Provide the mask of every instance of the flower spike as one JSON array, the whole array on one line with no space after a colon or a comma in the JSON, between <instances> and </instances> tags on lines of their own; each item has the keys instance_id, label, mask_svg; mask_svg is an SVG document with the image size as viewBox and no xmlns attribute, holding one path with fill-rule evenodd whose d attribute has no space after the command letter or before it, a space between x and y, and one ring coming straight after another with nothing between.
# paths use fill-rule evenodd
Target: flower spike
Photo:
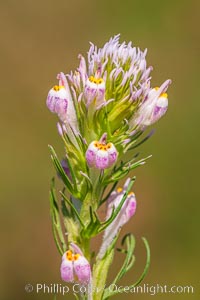
<instances>
[{"instance_id":1,"label":"flower spike","mask_svg":"<svg viewBox=\"0 0 200 300\"><path fill-rule=\"evenodd\" d=\"M90 300L95 299L107 299L118 292L105 289L108 271L113 260L115 247L121 228L133 217L136 211L136 200L135 195L131 190L136 177L128 178L122 188L115 189L120 181L126 177L137 167L143 165L150 156L138 159L139 152L134 150L144 143L153 133L144 134L145 130L164 116L168 108L168 90L171 80L167 80L159 87L151 87L151 72L153 68L147 64L146 58L147 52L133 46L131 42L120 42L120 34L111 38L101 49L91 43L87 58L81 55L78 56L79 62L77 69L65 75L62 71L57 75L58 83L49 91L46 102L47 106L51 112L57 114L59 118L57 129L64 145L64 160L59 159L54 149L50 146L51 156L55 168L61 181L62 187L59 194L61 203L57 201L56 193L53 184L50 192L52 225L55 242L62 259L60 270L62 279L67 282L78 282L78 286L96 287L80 293L80 297ZM135 243L132 235L126 236L127 251L122 250L126 255L126 259L119 273L113 283L114 284L133 266L134 260L133 252ZM102 244L97 255L90 255L91 238L103 232ZM144 240L147 251L147 262L144 272L135 284L139 284L146 274L149 266L150 254L147 242ZM98 215L99 209L104 202L107 206L106 217L102 223ZM90 258L94 261L91 273ZM67 244L70 248L67 252Z\"/></svg>"}]
</instances>

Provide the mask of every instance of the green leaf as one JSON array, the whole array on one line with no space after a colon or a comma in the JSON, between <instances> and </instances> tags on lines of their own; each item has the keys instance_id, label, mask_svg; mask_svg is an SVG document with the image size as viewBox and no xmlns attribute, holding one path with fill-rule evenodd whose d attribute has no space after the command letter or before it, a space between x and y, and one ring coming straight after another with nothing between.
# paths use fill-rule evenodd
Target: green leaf
<instances>
[{"instance_id":1,"label":"green leaf","mask_svg":"<svg viewBox=\"0 0 200 300\"><path fill-rule=\"evenodd\" d=\"M81 234L82 238L87 239L89 239L94 236L98 234L98 229L99 229L101 224L97 215L93 210L92 212L92 208L90 205L89 210L90 221L89 223L81 232Z\"/></svg>"},{"instance_id":2,"label":"green leaf","mask_svg":"<svg viewBox=\"0 0 200 300\"><path fill-rule=\"evenodd\" d=\"M62 179L64 183L68 189L70 193L74 194L74 190L72 185L69 179L61 165L61 164L58 158L57 157L56 153L52 146L49 145L49 146L51 153L51 157L57 172L58 172Z\"/></svg>"},{"instance_id":3,"label":"green leaf","mask_svg":"<svg viewBox=\"0 0 200 300\"><path fill-rule=\"evenodd\" d=\"M135 260L135 258L133 255L133 254L135 247L135 239L133 235L131 234L126 234L122 241L122 246L126 241L126 250L124 249L116 249L119 251L126 254L126 257L124 262L118 274L110 286L114 286L128 271L132 266ZM107 299L110 298L108 297L113 295L113 292L109 289L111 288L106 288L103 295L103 299Z\"/></svg>"},{"instance_id":4,"label":"green leaf","mask_svg":"<svg viewBox=\"0 0 200 300\"><path fill-rule=\"evenodd\" d=\"M127 250L125 251L126 255L126 257L124 263L115 279L113 283L117 283L127 272L132 266L135 260L135 256L134 258L133 254L135 247L135 239L133 235L132 234L128 234L123 238L122 242L122 246L126 241L126 246Z\"/></svg>"},{"instance_id":5,"label":"green leaf","mask_svg":"<svg viewBox=\"0 0 200 300\"><path fill-rule=\"evenodd\" d=\"M154 134L155 130L153 130L155 129L151 130L149 134L143 139L135 145L131 146L131 144L129 144L129 147L128 145L127 150L130 150L128 151L132 150L141 145L146 141ZM134 144L136 141L138 140L134 140Z\"/></svg>"},{"instance_id":6,"label":"green leaf","mask_svg":"<svg viewBox=\"0 0 200 300\"><path fill-rule=\"evenodd\" d=\"M84 228L85 226L82 220L81 219L79 214L76 209L72 203L66 196L64 193L60 191L60 193L64 199L71 208L74 213L79 221L82 227Z\"/></svg>"},{"instance_id":7,"label":"green leaf","mask_svg":"<svg viewBox=\"0 0 200 300\"><path fill-rule=\"evenodd\" d=\"M112 176L108 177L106 177L103 183L104 185L108 184L112 182L118 181L123 178L132 170L136 168L141 165L145 164L146 160L153 156L151 156L151 155L138 161L134 163L126 162L121 165L120 166L120 167L116 169Z\"/></svg>"},{"instance_id":8,"label":"green leaf","mask_svg":"<svg viewBox=\"0 0 200 300\"><path fill-rule=\"evenodd\" d=\"M145 268L144 268L143 272L137 281L133 284L129 286L129 290L132 289L141 283L147 274L148 270L149 270L150 262L150 249L147 239L143 237L142 239L145 245L147 255ZM105 300L114 295L119 293L120 291L117 289L116 289L113 291L111 291L107 288L104 293L104 295L103 300ZM130 263L129 264L130 266Z\"/></svg>"},{"instance_id":9,"label":"green leaf","mask_svg":"<svg viewBox=\"0 0 200 300\"><path fill-rule=\"evenodd\" d=\"M140 284L147 274L148 271L150 266L150 247L148 242L146 238L143 237L142 239L144 243L146 250L147 253L146 264L143 272L139 278L133 285L132 285L128 287L132 288Z\"/></svg>"},{"instance_id":10,"label":"green leaf","mask_svg":"<svg viewBox=\"0 0 200 300\"><path fill-rule=\"evenodd\" d=\"M150 155L134 163L130 164L129 163L128 161L125 165L126 166L123 166L122 170L125 171L129 170L128 171L135 169L137 167L146 163L146 160L152 157L152 155Z\"/></svg>"},{"instance_id":11,"label":"green leaf","mask_svg":"<svg viewBox=\"0 0 200 300\"><path fill-rule=\"evenodd\" d=\"M54 179L52 179L52 181L50 193L50 211L52 222L52 226L53 236L58 250L61 255L66 251L66 245L62 230L62 225L61 227L60 219L59 210L56 198L54 186ZM61 242L62 248L60 245Z\"/></svg>"},{"instance_id":12,"label":"green leaf","mask_svg":"<svg viewBox=\"0 0 200 300\"><path fill-rule=\"evenodd\" d=\"M63 217L66 218L67 217L68 219L71 215L71 210L70 212L66 205L65 201L62 197L61 199L61 208ZM63 195L65 191L65 187L62 192L63 192Z\"/></svg>"}]
</instances>

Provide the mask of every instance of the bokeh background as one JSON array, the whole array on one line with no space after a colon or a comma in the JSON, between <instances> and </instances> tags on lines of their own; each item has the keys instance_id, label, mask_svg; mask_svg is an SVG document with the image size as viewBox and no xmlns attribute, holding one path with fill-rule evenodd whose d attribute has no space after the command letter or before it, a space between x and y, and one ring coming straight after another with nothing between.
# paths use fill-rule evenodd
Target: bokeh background
<instances>
[{"instance_id":1,"label":"bokeh background","mask_svg":"<svg viewBox=\"0 0 200 300\"><path fill-rule=\"evenodd\" d=\"M199 266L200 240L199 236L200 224L199 212L200 208L199 195L199 154L200 150L199 133L199 119L200 107L199 84L200 49L199 20L200 2L195 0L187 1L183 0L153 1L116 0L86 1L50 0L35 1L27 0L0 1L0 11L1 37L0 42L1 110L0 124L1 136L1 178L0 182L1 206L0 212L1 232L0 262L1 280L0 300L29 299L35 300L46 299L53 299L53 295L31 293L27 294L24 290L25 283L61 283L59 271L60 258L52 239L48 197L49 183L54 173L47 145L53 144L61 156L63 152L62 145L56 130L56 117L49 113L45 105L47 92L56 81L56 74L60 71L68 72L78 66L78 53L87 54L90 40L101 47L113 34L121 33L121 40L131 41L142 49L148 48L147 62L154 66L152 84L158 86L168 77L174 81L169 90L169 110L165 118L155 125L156 133L141 149L142 154L153 154L153 158L147 164L136 171L137 179L135 186L138 202L137 214L124 231L132 231L137 238L136 263L133 269L122 283L124 285L134 282L142 271L145 261L145 253L141 237L147 237L151 246L152 260L150 270L145 280L147 284L194 285L195 294L167 295L159 294L153 297L159 299L199 299L200 295ZM116 296L116 300L122 297L144 299L152 298L149 294L129 295ZM110 273L110 281L123 259L118 255ZM67 295L66 299L73 299L73 295Z\"/></svg>"}]
</instances>

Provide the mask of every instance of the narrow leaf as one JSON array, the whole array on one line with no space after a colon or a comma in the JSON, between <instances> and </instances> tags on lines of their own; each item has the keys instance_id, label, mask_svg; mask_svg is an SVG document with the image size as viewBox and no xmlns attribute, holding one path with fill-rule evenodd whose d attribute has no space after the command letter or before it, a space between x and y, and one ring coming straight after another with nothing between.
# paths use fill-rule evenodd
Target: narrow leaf
<instances>
[{"instance_id":1,"label":"narrow leaf","mask_svg":"<svg viewBox=\"0 0 200 300\"><path fill-rule=\"evenodd\" d=\"M155 132L155 129L151 130L150 132L145 138L135 145L129 148L128 149L128 150L132 150L139 146L149 139Z\"/></svg>"},{"instance_id":2,"label":"narrow leaf","mask_svg":"<svg viewBox=\"0 0 200 300\"><path fill-rule=\"evenodd\" d=\"M149 269L150 263L150 249L147 239L143 237L142 239L145 245L147 256L146 260L146 264L143 272L137 281L133 284L129 286L129 290L134 288L135 287L140 284L145 277ZM120 292L118 289L116 289L113 291L109 291L109 289L106 289L104 293L104 295L103 300L105 300L114 295Z\"/></svg>"},{"instance_id":3,"label":"narrow leaf","mask_svg":"<svg viewBox=\"0 0 200 300\"><path fill-rule=\"evenodd\" d=\"M71 208L79 221L83 228L85 227L83 222L80 217L79 214L74 206L71 201L67 198L65 194L60 191L60 193L64 199Z\"/></svg>"},{"instance_id":4,"label":"narrow leaf","mask_svg":"<svg viewBox=\"0 0 200 300\"><path fill-rule=\"evenodd\" d=\"M129 234L128 234L123 238L122 243L123 245L125 241L126 243L126 249L127 247L126 253L126 257L124 262L120 270L113 283L117 283L127 272L133 264L135 260L133 257L133 253L135 248L135 239L133 235Z\"/></svg>"},{"instance_id":5,"label":"narrow leaf","mask_svg":"<svg viewBox=\"0 0 200 300\"><path fill-rule=\"evenodd\" d=\"M50 150L52 155L51 156L55 167L57 172L58 172L67 188L68 188L69 192L73 194L74 193L72 185L69 179L61 165L61 164L58 158L57 157L56 153L52 146L49 145Z\"/></svg>"},{"instance_id":6,"label":"narrow leaf","mask_svg":"<svg viewBox=\"0 0 200 300\"><path fill-rule=\"evenodd\" d=\"M54 186L54 180L53 178L50 193L50 212L52 221L52 225L53 235L56 245L60 254L63 255L63 251L64 253L66 250L66 245L62 230L61 224L60 221L59 210L56 198ZM62 247L62 249L60 245L60 244L61 241ZM59 240L58 238L59 236ZM59 241L60 239L60 242Z\"/></svg>"}]
</instances>

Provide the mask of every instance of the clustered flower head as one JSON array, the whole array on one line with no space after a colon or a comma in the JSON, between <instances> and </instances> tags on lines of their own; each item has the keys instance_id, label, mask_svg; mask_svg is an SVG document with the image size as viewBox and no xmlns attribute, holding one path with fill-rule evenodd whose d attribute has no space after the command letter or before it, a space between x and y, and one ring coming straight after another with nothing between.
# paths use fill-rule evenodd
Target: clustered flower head
<instances>
[{"instance_id":1,"label":"clustered flower head","mask_svg":"<svg viewBox=\"0 0 200 300\"><path fill-rule=\"evenodd\" d=\"M56 170L64 185L61 195L61 209L65 231L65 236L63 236L60 220L60 211L54 188L54 180L51 189L51 213L54 231L54 238L59 251L62 255L62 261L60 270L62 279L67 282L78 281L82 285L94 283L101 291L97 299L107 299L113 293L107 290L104 294L102 287L106 284L107 271L112 261L115 244L121 229L134 215L136 211L136 196L131 190L135 178L128 178L123 187L115 189L121 179L125 179L129 173L137 167L143 165L148 157L137 161L138 154L134 153L134 149L146 141L151 134L147 135L142 141L141 137L146 129L163 117L168 108L168 99L167 90L172 80L167 80L158 87L151 86L151 75L152 67L147 65L146 58L147 50L143 51L133 46L131 42L127 44L119 42L119 34L112 38L100 49L91 43L87 59L79 55L80 62L76 71L68 74L61 72L57 75L58 83L49 91L46 102L47 106L51 112L57 114L59 121L57 125L59 134L64 142L65 156L63 160L59 160L53 148L50 146L52 159ZM126 262L116 278L120 278L129 270L133 263L134 238L127 234L127 257ZM93 270L90 261L90 240L103 231L103 240L99 251L96 255ZM100 220L98 216L98 210L105 201L107 209L105 221ZM67 232L67 244L64 242ZM93 299L90 292L89 300ZM148 254L148 244L145 240ZM148 257L146 271L149 265Z\"/></svg>"},{"instance_id":2,"label":"clustered flower head","mask_svg":"<svg viewBox=\"0 0 200 300\"><path fill-rule=\"evenodd\" d=\"M119 43L119 34L104 45L104 47L99 49L92 44L88 53L88 61L81 55L79 55L80 63L77 70L65 76L63 73L58 74L59 84L53 87L50 91L47 98L47 105L50 111L57 114L62 124L69 125L73 131L80 133L84 138L88 147L86 154L88 166L103 169L110 168L116 161L117 154L125 153L127 148L134 141L134 134L159 120L166 113L168 106L168 97L166 91L171 81L167 80L159 87L151 87L151 81L150 73L153 67L147 67L146 58L147 51L142 52L139 48L133 47L131 43ZM98 142L103 134L107 134L107 143L103 143L97 148Z\"/></svg>"}]
</instances>

